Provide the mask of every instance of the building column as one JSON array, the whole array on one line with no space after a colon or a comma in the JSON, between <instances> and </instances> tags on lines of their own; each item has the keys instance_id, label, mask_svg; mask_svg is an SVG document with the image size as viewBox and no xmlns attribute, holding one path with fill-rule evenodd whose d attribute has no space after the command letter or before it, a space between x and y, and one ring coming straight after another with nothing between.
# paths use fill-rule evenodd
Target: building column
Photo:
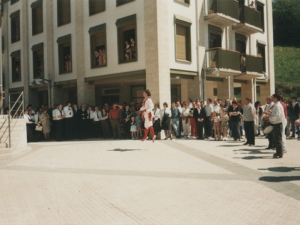
<instances>
[{"instance_id":1,"label":"building column","mask_svg":"<svg viewBox=\"0 0 300 225\"><path fill-rule=\"evenodd\" d=\"M147 53L145 57L146 67L146 86L151 92L153 101L161 104L164 102L170 103L171 98L170 87L170 76L169 53L169 30L168 15L169 1L153 0L145 0L144 3L145 37L145 52Z\"/></svg>"},{"instance_id":2,"label":"building column","mask_svg":"<svg viewBox=\"0 0 300 225\"><path fill-rule=\"evenodd\" d=\"M228 78L223 80L223 82L217 82L217 94L218 98L223 99L221 100L229 99L233 99L234 97L234 80L232 76L228 76Z\"/></svg>"},{"instance_id":3,"label":"building column","mask_svg":"<svg viewBox=\"0 0 300 225\"><path fill-rule=\"evenodd\" d=\"M255 79L250 79L252 80L248 80L247 83L242 83L241 86L241 97L242 103L243 101L246 97L251 99L252 101L252 103L254 103L256 99L256 83Z\"/></svg>"}]
</instances>

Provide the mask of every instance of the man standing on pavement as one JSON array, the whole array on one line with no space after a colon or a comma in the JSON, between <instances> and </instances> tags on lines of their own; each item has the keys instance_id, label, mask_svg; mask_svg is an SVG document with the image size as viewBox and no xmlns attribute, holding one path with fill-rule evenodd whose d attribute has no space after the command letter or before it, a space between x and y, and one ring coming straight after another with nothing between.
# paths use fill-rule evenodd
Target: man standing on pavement
<instances>
[{"instance_id":1,"label":"man standing on pavement","mask_svg":"<svg viewBox=\"0 0 300 225\"><path fill-rule=\"evenodd\" d=\"M256 115L256 111L254 107L251 103L251 99L247 98L245 98L245 105L243 109L244 115L243 113L244 123L245 134L247 141L242 145L247 145L251 146L255 145L255 142L254 123Z\"/></svg>"},{"instance_id":2,"label":"man standing on pavement","mask_svg":"<svg viewBox=\"0 0 300 225\"><path fill-rule=\"evenodd\" d=\"M205 138L207 138L211 137L212 127L211 121L210 118L213 111L213 107L211 103L212 103L212 99L208 98L206 103L205 110L205 114L206 116L204 122Z\"/></svg>"},{"instance_id":3,"label":"man standing on pavement","mask_svg":"<svg viewBox=\"0 0 300 225\"><path fill-rule=\"evenodd\" d=\"M71 102L67 102L65 108L64 106L63 110L65 117L64 119L65 137L66 140L71 140L73 135L73 114L74 116L73 110L71 106Z\"/></svg>"},{"instance_id":4,"label":"man standing on pavement","mask_svg":"<svg viewBox=\"0 0 300 225\"><path fill-rule=\"evenodd\" d=\"M272 115L271 113L270 117L266 117L263 119L268 120L269 120L273 127L273 137L275 144L276 148L276 152L273 156L273 158L282 158L283 156L283 143L282 139L283 127L283 120L285 119L284 110L280 102L281 97L277 94L273 94L272 97L273 103L274 101L274 106L272 110Z\"/></svg>"},{"instance_id":5,"label":"man standing on pavement","mask_svg":"<svg viewBox=\"0 0 300 225\"><path fill-rule=\"evenodd\" d=\"M122 108L122 106L115 103L114 102L112 110L110 108L109 115L113 132L113 135L115 139L119 138L120 139L122 138L121 133L121 127L119 117L120 112Z\"/></svg>"},{"instance_id":6,"label":"man standing on pavement","mask_svg":"<svg viewBox=\"0 0 300 225\"><path fill-rule=\"evenodd\" d=\"M174 101L171 105L171 124L176 136L176 138L179 138L180 128L179 122L180 114L179 110L176 106Z\"/></svg>"},{"instance_id":7,"label":"man standing on pavement","mask_svg":"<svg viewBox=\"0 0 300 225\"><path fill-rule=\"evenodd\" d=\"M295 138L296 129L297 129L298 137L299 140L300 138L300 131L299 126L295 126L295 122L299 117L300 110L299 109L299 104L296 97L292 97L291 99L291 103L289 109L290 113L290 120L292 128L292 136L289 137L291 138Z\"/></svg>"},{"instance_id":8,"label":"man standing on pavement","mask_svg":"<svg viewBox=\"0 0 300 225\"><path fill-rule=\"evenodd\" d=\"M266 99L267 104L266 105L264 112L264 114L271 115L273 107L274 107L274 102L272 101L272 97L270 96L269 95ZM273 149L274 147L273 135L273 131L271 131L271 132L267 134L268 141L269 143L267 148L265 149Z\"/></svg>"},{"instance_id":9,"label":"man standing on pavement","mask_svg":"<svg viewBox=\"0 0 300 225\"><path fill-rule=\"evenodd\" d=\"M205 113L205 109L201 107L201 103L199 102L198 102L196 107L193 112L193 116L196 122L196 126L198 135L197 139L199 140L203 140L203 127L204 121L206 117Z\"/></svg>"},{"instance_id":10,"label":"man standing on pavement","mask_svg":"<svg viewBox=\"0 0 300 225\"><path fill-rule=\"evenodd\" d=\"M94 130L93 135L93 137L96 138L100 138L102 133L101 122L100 123L102 116L100 110L99 112L99 107L97 106L96 105L95 110L92 115L92 118L94 127L93 132Z\"/></svg>"}]
</instances>

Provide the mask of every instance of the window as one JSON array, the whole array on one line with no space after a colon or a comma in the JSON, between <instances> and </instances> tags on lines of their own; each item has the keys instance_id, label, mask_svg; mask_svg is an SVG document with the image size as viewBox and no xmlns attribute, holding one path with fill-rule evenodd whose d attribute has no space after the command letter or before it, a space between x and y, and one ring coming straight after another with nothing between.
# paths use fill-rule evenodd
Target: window
<instances>
[{"instance_id":1,"label":"window","mask_svg":"<svg viewBox=\"0 0 300 225\"><path fill-rule=\"evenodd\" d=\"M89 0L89 15L92 15L105 11L105 0Z\"/></svg>"},{"instance_id":2,"label":"window","mask_svg":"<svg viewBox=\"0 0 300 225\"><path fill-rule=\"evenodd\" d=\"M94 67L106 66L107 64L106 44L106 24L101 24L103 25L96 26L89 29L90 38L91 52L91 65L92 69Z\"/></svg>"},{"instance_id":3,"label":"window","mask_svg":"<svg viewBox=\"0 0 300 225\"><path fill-rule=\"evenodd\" d=\"M265 58L265 44L263 43L258 42L257 45L257 55L258 57L262 57L263 59L263 71L266 71Z\"/></svg>"},{"instance_id":4,"label":"window","mask_svg":"<svg viewBox=\"0 0 300 225\"><path fill-rule=\"evenodd\" d=\"M20 10L19 10L15 12L10 15L11 19L11 43L17 42L20 41Z\"/></svg>"},{"instance_id":5,"label":"window","mask_svg":"<svg viewBox=\"0 0 300 225\"><path fill-rule=\"evenodd\" d=\"M222 30L221 28L209 25L209 48L213 48L222 47L221 40L222 42Z\"/></svg>"},{"instance_id":6,"label":"window","mask_svg":"<svg viewBox=\"0 0 300 225\"><path fill-rule=\"evenodd\" d=\"M38 34L43 32L43 11L42 0L39 0L31 4L32 12L32 35Z\"/></svg>"},{"instance_id":7,"label":"window","mask_svg":"<svg viewBox=\"0 0 300 225\"><path fill-rule=\"evenodd\" d=\"M58 38L57 41L58 45L59 63L59 72L60 74L73 72L72 71L72 55L71 34Z\"/></svg>"},{"instance_id":8,"label":"window","mask_svg":"<svg viewBox=\"0 0 300 225\"><path fill-rule=\"evenodd\" d=\"M12 73L11 73L12 75L12 82L16 82L21 81L21 62L20 55L20 51L21 50L17 51L11 53L12 65L12 71L11 69Z\"/></svg>"},{"instance_id":9,"label":"window","mask_svg":"<svg viewBox=\"0 0 300 225\"><path fill-rule=\"evenodd\" d=\"M171 84L171 102L175 102L180 101L181 103L181 85L179 84Z\"/></svg>"},{"instance_id":10,"label":"window","mask_svg":"<svg viewBox=\"0 0 300 225\"><path fill-rule=\"evenodd\" d=\"M33 54L33 73L34 79L39 78L44 78L44 57L43 52L44 54L43 47L43 43L39 43L41 44L34 45L32 48Z\"/></svg>"},{"instance_id":11,"label":"window","mask_svg":"<svg viewBox=\"0 0 300 225\"><path fill-rule=\"evenodd\" d=\"M133 15L120 19L117 20L116 25L118 29L118 39L119 59L119 63L125 62L136 61L137 61L137 53L136 32L136 15Z\"/></svg>"},{"instance_id":12,"label":"window","mask_svg":"<svg viewBox=\"0 0 300 225\"><path fill-rule=\"evenodd\" d=\"M71 21L70 0L57 0L57 16L58 26L61 26L70 23Z\"/></svg>"},{"instance_id":13,"label":"window","mask_svg":"<svg viewBox=\"0 0 300 225\"><path fill-rule=\"evenodd\" d=\"M263 4L259 2L257 2L257 9L261 14L261 27L263 31L264 29L264 4Z\"/></svg>"},{"instance_id":14,"label":"window","mask_svg":"<svg viewBox=\"0 0 300 225\"><path fill-rule=\"evenodd\" d=\"M133 1L135 0L116 0L117 4L117 6L122 5Z\"/></svg>"},{"instance_id":15,"label":"window","mask_svg":"<svg viewBox=\"0 0 300 225\"><path fill-rule=\"evenodd\" d=\"M19 1L20 0L11 0L11 5ZM7 1L6 0L6 2L7 2Z\"/></svg>"},{"instance_id":16,"label":"window","mask_svg":"<svg viewBox=\"0 0 300 225\"><path fill-rule=\"evenodd\" d=\"M214 96L218 96L217 88L213 88L213 94Z\"/></svg>"},{"instance_id":17,"label":"window","mask_svg":"<svg viewBox=\"0 0 300 225\"><path fill-rule=\"evenodd\" d=\"M174 0L181 3L190 4L190 0Z\"/></svg>"},{"instance_id":18,"label":"window","mask_svg":"<svg viewBox=\"0 0 300 225\"><path fill-rule=\"evenodd\" d=\"M240 52L241 53L240 56L240 69L242 72L246 72L246 47L247 37L243 35L239 34L236 34L236 51Z\"/></svg>"},{"instance_id":19,"label":"window","mask_svg":"<svg viewBox=\"0 0 300 225\"><path fill-rule=\"evenodd\" d=\"M191 61L191 38L190 31L191 21L188 19L175 15L175 36L176 56L175 56L177 60Z\"/></svg>"}]
</instances>

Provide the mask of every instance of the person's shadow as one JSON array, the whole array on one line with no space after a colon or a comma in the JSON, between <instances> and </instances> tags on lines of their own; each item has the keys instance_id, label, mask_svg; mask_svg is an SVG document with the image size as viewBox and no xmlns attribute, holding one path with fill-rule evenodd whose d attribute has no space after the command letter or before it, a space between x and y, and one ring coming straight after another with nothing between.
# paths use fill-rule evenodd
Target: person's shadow
<instances>
[{"instance_id":1,"label":"person's shadow","mask_svg":"<svg viewBox=\"0 0 300 225\"><path fill-rule=\"evenodd\" d=\"M127 149L115 148L117 149L107 150L108 151L122 152L135 151L139 151L144 149Z\"/></svg>"},{"instance_id":2,"label":"person's shadow","mask_svg":"<svg viewBox=\"0 0 300 225\"><path fill-rule=\"evenodd\" d=\"M267 170L273 172L289 172L296 171L300 171L300 167L271 167L269 168L260 168L257 170Z\"/></svg>"},{"instance_id":3,"label":"person's shadow","mask_svg":"<svg viewBox=\"0 0 300 225\"><path fill-rule=\"evenodd\" d=\"M271 182L283 182L296 181L300 181L300 176L263 176L265 177L260 177L259 179L260 181Z\"/></svg>"}]
</instances>

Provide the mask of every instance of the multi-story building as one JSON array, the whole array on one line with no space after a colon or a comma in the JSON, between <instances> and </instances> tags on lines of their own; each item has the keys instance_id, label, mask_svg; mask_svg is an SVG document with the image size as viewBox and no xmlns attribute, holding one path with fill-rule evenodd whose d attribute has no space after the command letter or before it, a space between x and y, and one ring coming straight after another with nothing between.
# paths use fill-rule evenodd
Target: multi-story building
<instances>
[{"instance_id":1,"label":"multi-story building","mask_svg":"<svg viewBox=\"0 0 300 225\"><path fill-rule=\"evenodd\" d=\"M84 0L12 0L3 4L2 28L4 89L7 96L9 92L24 91L26 102L34 105L64 102L68 100L79 103L102 104L106 102L142 101L142 89L148 87L155 102L186 101L189 97L193 99L218 98L232 98L239 93L240 98L248 97L255 99L267 96L274 91L274 80L272 0L256 0L253 7L249 0Z\"/></svg>"}]
</instances>

